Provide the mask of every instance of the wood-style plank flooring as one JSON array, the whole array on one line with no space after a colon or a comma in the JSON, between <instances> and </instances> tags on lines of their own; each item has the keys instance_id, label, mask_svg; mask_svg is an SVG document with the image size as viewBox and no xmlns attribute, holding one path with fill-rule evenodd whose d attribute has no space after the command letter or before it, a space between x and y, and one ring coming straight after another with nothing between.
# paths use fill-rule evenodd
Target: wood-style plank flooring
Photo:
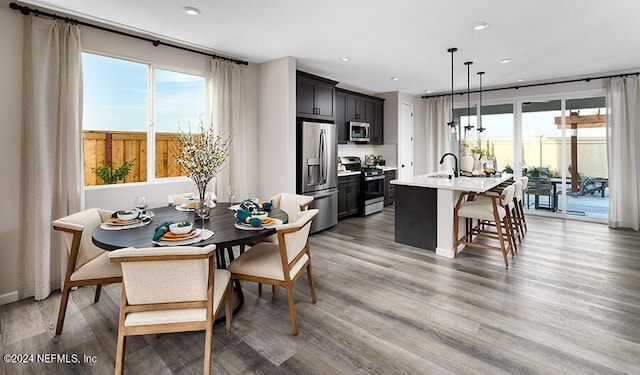
<instances>
[{"instance_id":1,"label":"wood-style plank flooring","mask_svg":"<svg viewBox=\"0 0 640 375\"><path fill-rule=\"evenodd\" d=\"M529 231L507 270L499 253L494 251L467 249L456 259L437 258L434 253L393 243L394 210L387 207L384 212L364 218L351 218L326 231L311 236L312 262L318 302L311 304L306 275L294 287L300 335L292 336L285 291L279 288L274 296L268 286L260 299L255 284L243 283L246 297L244 308L234 316L232 334L226 335L222 324L214 329L212 374L640 374L640 233L631 231L613 230L604 225L529 216ZM100 302L93 304L94 287L84 287L72 292L63 333L53 336L60 297L59 291L39 303L30 298L0 307L0 353L56 353L95 356L96 363L66 364L0 364L0 374L112 374L114 369L120 285L105 286ZM204 336L202 332L128 338L126 372L132 374L194 374L202 372Z\"/></svg>"}]
</instances>

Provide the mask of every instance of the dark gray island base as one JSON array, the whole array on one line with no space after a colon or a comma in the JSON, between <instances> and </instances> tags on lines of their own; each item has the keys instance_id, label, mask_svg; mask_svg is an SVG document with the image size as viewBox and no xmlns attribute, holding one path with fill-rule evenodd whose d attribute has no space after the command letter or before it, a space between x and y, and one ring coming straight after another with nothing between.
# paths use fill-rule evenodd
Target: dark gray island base
<instances>
[{"instance_id":1,"label":"dark gray island base","mask_svg":"<svg viewBox=\"0 0 640 375\"><path fill-rule=\"evenodd\" d=\"M461 177L447 178L447 174L442 175L440 171L433 174L413 176L391 181L396 188L395 217L395 242L429 250L435 250L436 255L450 258L454 258L454 209L460 193L464 191L483 192L489 190L503 182L512 178L511 174L503 174L498 177ZM458 225L464 225L464 220L459 217Z\"/></svg>"},{"instance_id":2,"label":"dark gray island base","mask_svg":"<svg viewBox=\"0 0 640 375\"><path fill-rule=\"evenodd\" d=\"M396 190L395 197L395 242L429 250L435 251L437 244L437 189L431 188L402 185L395 185Z\"/></svg>"}]
</instances>

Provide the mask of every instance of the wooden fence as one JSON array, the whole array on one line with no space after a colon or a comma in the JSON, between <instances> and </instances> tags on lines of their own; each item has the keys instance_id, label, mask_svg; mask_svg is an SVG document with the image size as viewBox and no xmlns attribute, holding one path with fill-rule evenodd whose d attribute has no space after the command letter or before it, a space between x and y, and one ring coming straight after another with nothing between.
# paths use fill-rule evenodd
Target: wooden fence
<instances>
[{"instance_id":1,"label":"wooden fence","mask_svg":"<svg viewBox=\"0 0 640 375\"><path fill-rule=\"evenodd\" d=\"M148 170L147 165L147 132L107 131L83 131L84 171L84 177L85 185L98 185L102 183L91 169L111 161L117 169L126 161L135 160L132 169L123 182L134 182L147 181ZM171 154L175 149L175 143L180 133L156 133L155 148L155 168L156 178L180 176L175 160Z\"/></svg>"}]
</instances>

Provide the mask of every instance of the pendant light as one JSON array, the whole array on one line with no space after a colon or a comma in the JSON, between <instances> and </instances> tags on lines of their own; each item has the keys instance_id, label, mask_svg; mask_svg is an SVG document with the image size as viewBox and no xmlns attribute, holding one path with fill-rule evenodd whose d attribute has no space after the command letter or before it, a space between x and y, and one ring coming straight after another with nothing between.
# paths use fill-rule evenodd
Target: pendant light
<instances>
[{"instance_id":1,"label":"pendant light","mask_svg":"<svg viewBox=\"0 0 640 375\"><path fill-rule=\"evenodd\" d=\"M480 80L479 99L479 122L478 126L477 131L481 133L485 131L487 129L483 127L482 122L482 78L485 73L486 72L479 72L477 73L478 75Z\"/></svg>"},{"instance_id":2,"label":"pendant light","mask_svg":"<svg viewBox=\"0 0 640 375\"><path fill-rule=\"evenodd\" d=\"M451 55L451 112L451 121L446 124L450 127L449 138L450 141L457 141L457 134L456 130L457 124L454 120L454 106L453 102L454 90L454 54L457 50L457 48L450 48L447 50Z\"/></svg>"},{"instance_id":3,"label":"pendant light","mask_svg":"<svg viewBox=\"0 0 640 375\"><path fill-rule=\"evenodd\" d=\"M473 127L470 123L470 65L474 63L472 61L468 61L463 64L467 66L467 79L468 83L467 90L467 97L468 101L467 112L468 123L465 127L465 139L466 137L466 133L470 131Z\"/></svg>"}]
</instances>

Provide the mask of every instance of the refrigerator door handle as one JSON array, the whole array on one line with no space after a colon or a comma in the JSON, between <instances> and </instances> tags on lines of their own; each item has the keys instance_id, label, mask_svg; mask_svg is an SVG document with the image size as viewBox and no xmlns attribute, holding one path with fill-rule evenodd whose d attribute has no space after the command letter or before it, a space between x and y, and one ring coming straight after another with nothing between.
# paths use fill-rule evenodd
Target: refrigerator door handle
<instances>
[{"instance_id":1,"label":"refrigerator door handle","mask_svg":"<svg viewBox=\"0 0 640 375\"><path fill-rule=\"evenodd\" d=\"M322 184L326 183L326 152L325 148L326 146L325 133L325 129L321 129L320 133L319 146L320 172L320 176L322 180Z\"/></svg>"}]
</instances>

